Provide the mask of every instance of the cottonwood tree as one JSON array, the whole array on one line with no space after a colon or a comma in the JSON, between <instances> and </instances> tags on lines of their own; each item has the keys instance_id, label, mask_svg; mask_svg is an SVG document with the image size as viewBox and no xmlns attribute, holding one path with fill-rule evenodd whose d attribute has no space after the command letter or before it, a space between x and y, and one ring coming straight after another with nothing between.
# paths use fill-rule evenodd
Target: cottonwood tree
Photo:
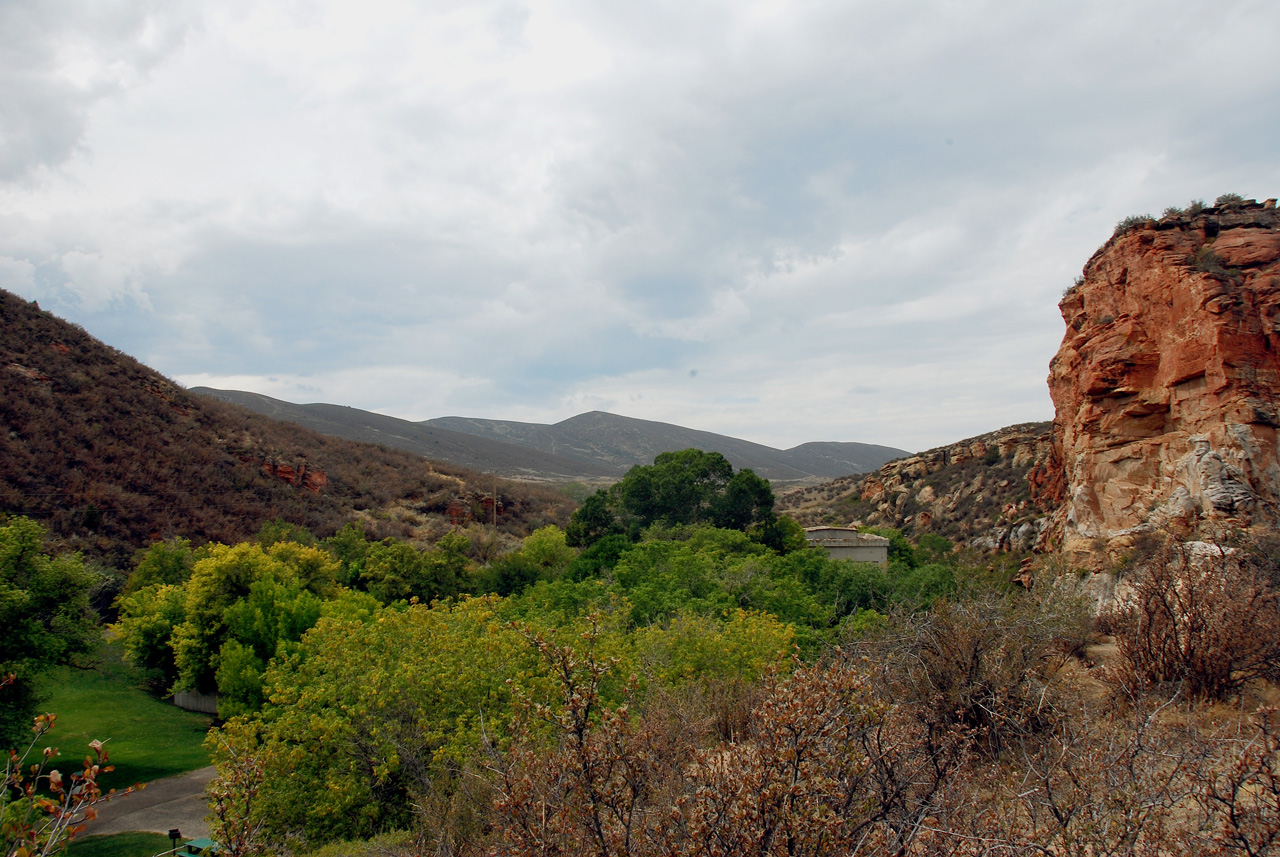
<instances>
[{"instance_id":1,"label":"cottonwood tree","mask_svg":"<svg viewBox=\"0 0 1280 857\"><path fill-rule=\"evenodd\" d=\"M613 533L628 533L635 539L647 527L707 523L721 528L748 530L754 526L767 527L775 523L774 497L768 482L747 468L736 473L723 454L692 449L662 453L655 457L653 465L636 465L618 483L587 498L572 518L566 530L570 546L586 547ZM778 540L785 540L787 533L777 533Z\"/></svg>"}]
</instances>

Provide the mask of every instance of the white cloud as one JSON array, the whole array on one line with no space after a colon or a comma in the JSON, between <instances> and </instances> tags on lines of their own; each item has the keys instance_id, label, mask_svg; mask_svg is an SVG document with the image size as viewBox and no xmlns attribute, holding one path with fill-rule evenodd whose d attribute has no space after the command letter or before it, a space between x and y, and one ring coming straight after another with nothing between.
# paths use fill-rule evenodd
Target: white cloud
<instances>
[{"instance_id":1,"label":"white cloud","mask_svg":"<svg viewBox=\"0 0 1280 857\"><path fill-rule=\"evenodd\" d=\"M136 86L182 45L191 22L186 2L149 2L145 0L116 0L112 2L85 2L77 0L48 5L31 0L11 0L0 6L0 93L0 179L25 181L42 168L56 168L81 148L90 110L105 98Z\"/></svg>"},{"instance_id":2,"label":"white cloud","mask_svg":"<svg viewBox=\"0 0 1280 857\"><path fill-rule=\"evenodd\" d=\"M0 287L10 291L22 294L28 294L33 291L35 283L35 266L29 261L25 259L15 259L5 256L0 256Z\"/></svg>"}]
</instances>

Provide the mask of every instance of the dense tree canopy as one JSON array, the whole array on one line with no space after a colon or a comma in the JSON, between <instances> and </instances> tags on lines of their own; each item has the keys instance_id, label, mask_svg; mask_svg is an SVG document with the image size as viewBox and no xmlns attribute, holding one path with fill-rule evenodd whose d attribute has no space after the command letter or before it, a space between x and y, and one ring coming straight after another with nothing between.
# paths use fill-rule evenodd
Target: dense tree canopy
<instances>
[{"instance_id":1,"label":"dense tree canopy","mask_svg":"<svg viewBox=\"0 0 1280 857\"><path fill-rule=\"evenodd\" d=\"M188 580L172 583L157 582L132 590L120 600L120 619L113 629L124 644L128 659L143 669L155 685L165 691L171 686L220 694L219 705L225 715L256 709L261 703L261 679L270 660L296 641L324 614L326 604L340 594L334 579L338 565L326 551L292 542L279 542L265 548L249 541L235 546L214 545L202 550L203 557L193 564ZM143 562L157 558L149 552Z\"/></svg>"},{"instance_id":2,"label":"dense tree canopy","mask_svg":"<svg viewBox=\"0 0 1280 857\"><path fill-rule=\"evenodd\" d=\"M94 651L98 639L96 622L89 605L89 591L94 578L77 554L54 556L44 550L44 528L34 521L19 517L0 522L0 676L15 675L15 681L0 692L0 748L12 748L29 729L38 699L38 676L49 667L72 662Z\"/></svg>"},{"instance_id":3,"label":"dense tree canopy","mask_svg":"<svg viewBox=\"0 0 1280 857\"><path fill-rule=\"evenodd\" d=\"M747 468L734 474L732 466L721 453L688 449L658 454L653 465L635 465L618 483L587 498L573 516L566 530L570 546L587 547L612 534L626 533L635 541L643 530L653 525L672 526L691 524L709 524L716 527L746 531L757 527L765 537L777 520L773 511L774 497L768 482Z\"/></svg>"}]
</instances>

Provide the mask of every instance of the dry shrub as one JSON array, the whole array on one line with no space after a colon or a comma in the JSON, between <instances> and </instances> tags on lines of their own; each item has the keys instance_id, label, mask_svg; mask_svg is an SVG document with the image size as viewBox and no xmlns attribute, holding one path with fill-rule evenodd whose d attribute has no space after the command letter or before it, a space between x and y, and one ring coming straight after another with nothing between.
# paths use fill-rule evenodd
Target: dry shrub
<instances>
[{"instance_id":1,"label":"dry shrub","mask_svg":"<svg viewBox=\"0 0 1280 857\"><path fill-rule=\"evenodd\" d=\"M1255 713L1251 730L1233 738L1226 758L1222 764L1206 767L1196 772L1197 795L1203 815L1207 843L1215 854L1263 855L1280 851L1280 720L1274 708L1264 708Z\"/></svg>"},{"instance_id":2,"label":"dry shrub","mask_svg":"<svg viewBox=\"0 0 1280 857\"><path fill-rule=\"evenodd\" d=\"M1259 678L1275 679L1280 673L1280 597L1267 571L1241 551L1200 542L1185 543L1170 539L1157 546L1149 557L1139 564L1129 580L1131 591L1121 596L1102 616L1102 626L1114 635L1120 662L1109 676L1115 686L1134 689L1174 682L1181 683L1187 694L1196 699L1221 700L1233 695L1245 684Z\"/></svg>"},{"instance_id":3,"label":"dry shrub","mask_svg":"<svg viewBox=\"0 0 1280 857\"><path fill-rule=\"evenodd\" d=\"M562 684L563 703L558 712L531 706L531 720L506 754L495 755L494 839L487 853L509 855L687 855L904 853L925 818L939 810L938 796L963 757L962 742L948 733L925 733L913 720L888 718L889 707L877 700L864 675L844 662L797 667L791 675L767 677L745 722L733 725L734 740L724 740L717 693L700 703L701 718L679 710L669 697L637 714L624 707L611 711L602 709L597 689L610 666L539 639L534 639ZM551 747L540 735L545 722L555 727ZM742 697L731 694L734 721Z\"/></svg>"},{"instance_id":4,"label":"dry shrub","mask_svg":"<svg viewBox=\"0 0 1280 857\"><path fill-rule=\"evenodd\" d=\"M1074 855L1271 854L1280 850L1280 717L1268 709L1203 730L1201 712L1178 691L1163 700L1143 692L1100 712L1054 678L1055 642L1076 620L1049 607L1062 601L1046 588L1039 601L992 599L946 605L911 634L901 626L894 654L913 653L919 673L896 666L901 688L916 687L918 698L888 701L881 690L891 687L883 671L873 679L859 661L842 656L764 679L748 714L727 731L717 724L716 695L662 696L632 710L603 708L597 690L611 665L533 637L562 685L562 704L555 710L531 707L529 721L506 753L494 751L491 773L496 792L487 841L473 843L469 853L512 855L827 855ZM942 699L981 721L925 716ZM1030 726L1047 698L1056 698L1051 714ZM1000 751L972 738L1000 733ZM969 683L959 681L961 663L972 667ZM733 691L735 712L745 700Z\"/></svg>"},{"instance_id":5,"label":"dry shrub","mask_svg":"<svg viewBox=\"0 0 1280 857\"><path fill-rule=\"evenodd\" d=\"M861 654L875 665L876 674L889 699L904 706L931 729L962 728L995 754L1013 737L1042 731L1053 723L1055 693L1050 680L1068 656L1080 648L1089 624L1087 603L1074 579L1064 577L1039 580L1033 593L1017 596L986 592L962 600L937 602L930 614L920 615L902 613L892 617L887 628L860 646Z\"/></svg>"},{"instance_id":6,"label":"dry shrub","mask_svg":"<svg viewBox=\"0 0 1280 857\"><path fill-rule=\"evenodd\" d=\"M670 775L689 748L687 732L670 728L656 718L634 718L626 705L610 711L603 704L599 690L613 663L596 659L590 652L593 634L587 634L588 649L584 655L530 632L527 639L537 648L561 686L562 704L558 710L530 704L507 753L495 753L492 771L497 790L493 806L498 845L488 853L507 855L576 855L585 852L602 855L650 853L645 847L663 828L664 809L672 800L667 794ZM550 747L542 736L549 725L554 743Z\"/></svg>"},{"instance_id":7,"label":"dry shrub","mask_svg":"<svg viewBox=\"0 0 1280 857\"><path fill-rule=\"evenodd\" d=\"M1106 855L1188 853L1190 830L1183 822L1188 817L1192 787L1187 775L1201 764L1206 749L1191 730L1169 726L1162 721L1163 706L1130 708L1125 715L1100 715L1079 709L1058 719L1048 737L1005 766L998 796L975 826L1026 852L1102 857Z\"/></svg>"}]
</instances>

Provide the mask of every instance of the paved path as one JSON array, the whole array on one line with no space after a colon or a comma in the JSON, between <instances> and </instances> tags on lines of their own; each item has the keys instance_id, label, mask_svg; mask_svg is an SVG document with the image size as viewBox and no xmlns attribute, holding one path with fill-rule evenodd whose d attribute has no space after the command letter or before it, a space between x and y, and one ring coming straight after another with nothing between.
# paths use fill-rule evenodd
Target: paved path
<instances>
[{"instance_id":1,"label":"paved path","mask_svg":"<svg viewBox=\"0 0 1280 857\"><path fill-rule=\"evenodd\" d=\"M216 774L216 769L211 766L184 774L150 782L144 789L97 804L98 818L87 823L84 835L102 835L133 831L146 831L167 834L170 829L176 828L180 830L184 839L208 837L209 829L205 817L208 813L205 797L205 787Z\"/></svg>"}]
</instances>

